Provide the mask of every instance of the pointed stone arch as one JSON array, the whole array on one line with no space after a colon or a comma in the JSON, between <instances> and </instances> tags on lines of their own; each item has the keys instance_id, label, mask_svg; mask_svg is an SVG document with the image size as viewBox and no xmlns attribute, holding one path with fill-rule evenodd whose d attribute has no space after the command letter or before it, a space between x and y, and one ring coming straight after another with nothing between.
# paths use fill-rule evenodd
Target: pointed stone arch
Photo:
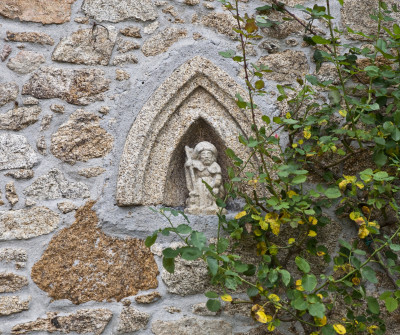
<instances>
[{"instance_id":1,"label":"pointed stone arch","mask_svg":"<svg viewBox=\"0 0 400 335\"><path fill-rule=\"evenodd\" d=\"M251 131L251 115L238 108L235 102L235 95L239 93L246 98L246 92L235 81L232 77L205 58L197 56L182 65L161 85L147 102L139 113L130 130L125 144L123 154L120 162L116 197L118 206L162 204L172 206L182 206L187 192L183 183L184 146L188 145L192 147L202 140L209 140L217 146L218 152L218 162L226 172L227 160L224 153L226 148L232 148L236 153L244 150L237 140L239 133L247 137Z\"/></svg>"}]
</instances>

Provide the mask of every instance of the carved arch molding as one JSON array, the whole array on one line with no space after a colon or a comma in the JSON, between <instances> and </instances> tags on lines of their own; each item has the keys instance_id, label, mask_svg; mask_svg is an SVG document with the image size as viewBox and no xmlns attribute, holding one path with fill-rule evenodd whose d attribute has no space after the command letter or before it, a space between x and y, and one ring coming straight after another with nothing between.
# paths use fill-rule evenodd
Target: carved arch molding
<instances>
[{"instance_id":1,"label":"carved arch molding","mask_svg":"<svg viewBox=\"0 0 400 335\"><path fill-rule=\"evenodd\" d=\"M239 93L244 97L248 96L242 87L238 85L232 77L208 60L198 56L188 61L175 70L169 78L160 86L146 103L136 118L129 132L125 145L119 168L116 199L119 206L162 204L168 206L183 206L187 195L184 173L185 154L184 149L185 145L192 147L199 142L205 140L214 144L218 150L218 161L225 174L228 161L224 152L228 147L237 152L244 151L238 140L238 134L246 136L250 134L252 121L250 115L237 107L234 96Z\"/></svg>"}]
</instances>

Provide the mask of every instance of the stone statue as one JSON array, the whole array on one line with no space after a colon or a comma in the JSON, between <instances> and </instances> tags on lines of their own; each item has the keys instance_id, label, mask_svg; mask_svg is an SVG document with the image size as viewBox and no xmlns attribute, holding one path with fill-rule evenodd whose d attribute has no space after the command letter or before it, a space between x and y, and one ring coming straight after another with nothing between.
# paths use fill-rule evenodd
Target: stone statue
<instances>
[{"instance_id":1,"label":"stone statue","mask_svg":"<svg viewBox=\"0 0 400 335\"><path fill-rule=\"evenodd\" d=\"M189 191L189 197L186 201L186 206L185 213L199 215L204 214L209 215L217 213L218 209L213 196L202 181L206 182L212 189L214 194L219 197L222 197L223 193L222 177L220 165L216 162L217 154L217 150L215 146L208 142L204 141L199 143L192 149L187 146L185 147L187 159L185 165L186 184Z\"/></svg>"}]
</instances>

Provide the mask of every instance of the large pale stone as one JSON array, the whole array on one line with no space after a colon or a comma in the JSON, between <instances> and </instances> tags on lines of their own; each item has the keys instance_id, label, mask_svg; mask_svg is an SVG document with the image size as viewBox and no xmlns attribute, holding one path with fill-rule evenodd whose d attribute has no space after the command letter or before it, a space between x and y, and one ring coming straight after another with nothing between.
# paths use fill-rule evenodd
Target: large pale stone
<instances>
[{"instance_id":1,"label":"large pale stone","mask_svg":"<svg viewBox=\"0 0 400 335\"><path fill-rule=\"evenodd\" d=\"M87 186L81 182L74 182L68 181L60 170L56 169L52 169L46 174L39 177L28 187L23 191L27 198L27 202L32 203L41 200L48 200L62 198L73 199L90 197L90 193Z\"/></svg>"},{"instance_id":2,"label":"large pale stone","mask_svg":"<svg viewBox=\"0 0 400 335\"><path fill-rule=\"evenodd\" d=\"M33 266L31 274L32 279L41 289L45 291L54 299L69 299L75 304L80 304L89 301L101 301L114 299L118 301L129 296L136 295L139 290L146 290L157 287L158 283L157 279L158 271L157 265L151 252L144 244L142 240L131 238L121 239L105 235L98 227L98 218L96 214L91 208L95 203L91 201L77 211L75 215L76 221L70 226L62 230L53 238L39 261Z\"/></svg>"},{"instance_id":3,"label":"large pale stone","mask_svg":"<svg viewBox=\"0 0 400 335\"><path fill-rule=\"evenodd\" d=\"M21 290L23 287L28 285L28 281L26 277L9 272L0 272L0 293L11 292L15 292Z\"/></svg>"},{"instance_id":4,"label":"large pale stone","mask_svg":"<svg viewBox=\"0 0 400 335\"><path fill-rule=\"evenodd\" d=\"M59 215L45 207L36 207L29 209L25 209L6 211L0 211L0 241L16 239L26 239L50 233L57 228L59 221Z\"/></svg>"},{"instance_id":5,"label":"large pale stone","mask_svg":"<svg viewBox=\"0 0 400 335\"><path fill-rule=\"evenodd\" d=\"M164 321L158 320L153 322L151 330L156 335L194 335L192 334L201 335L232 335L232 325L226 321L220 320L215 320L195 318L185 318L175 321Z\"/></svg>"},{"instance_id":6,"label":"large pale stone","mask_svg":"<svg viewBox=\"0 0 400 335\"><path fill-rule=\"evenodd\" d=\"M22 300L20 297L16 296L1 296L0 299L0 316L6 316L12 314L18 313L28 309L29 307L30 297L26 300Z\"/></svg>"},{"instance_id":7,"label":"large pale stone","mask_svg":"<svg viewBox=\"0 0 400 335\"><path fill-rule=\"evenodd\" d=\"M79 171L78 170L78 174L87 178L97 177L106 171L104 168L100 167L89 167L91 168L86 168Z\"/></svg>"},{"instance_id":8,"label":"large pale stone","mask_svg":"<svg viewBox=\"0 0 400 335\"><path fill-rule=\"evenodd\" d=\"M29 179L33 178L34 174L33 170L29 169L18 169L16 170L12 170L6 173L5 176L9 176L15 179Z\"/></svg>"},{"instance_id":9,"label":"large pale stone","mask_svg":"<svg viewBox=\"0 0 400 335\"><path fill-rule=\"evenodd\" d=\"M182 65L173 72L149 99L136 118L128 135L121 160L117 188L117 199L118 205L140 205L162 204L170 206L183 206L189 193L186 186L184 173L185 155L185 145L192 147L201 141L209 141L215 145L219 153L217 161L222 169L223 178L227 178L226 171L228 164L228 160L224 154L227 147L232 148L236 152L246 155L237 139L239 134L249 136L252 132L250 127L252 123L250 114L237 108L235 94L240 93L244 98L247 94L235 81L223 71L208 60L201 57L195 57ZM258 121L260 118L259 111L255 112Z\"/></svg>"},{"instance_id":10,"label":"large pale stone","mask_svg":"<svg viewBox=\"0 0 400 335\"><path fill-rule=\"evenodd\" d=\"M79 64L94 65L98 64L103 65L108 65L114 45L116 41L117 33L115 28L111 26L96 25L95 28L81 29L62 39L56 47L52 55L52 60Z\"/></svg>"},{"instance_id":11,"label":"large pale stone","mask_svg":"<svg viewBox=\"0 0 400 335\"><path fill-rule=\"evenodd\" d=\"M281 83L286 83L291 84L296 81L297 78L301 78L309 72L309 67L307 59L305 54L301 51L286 50L279 53L273 54L266 56L260 58L258 62L269 67L273 71L265 74L265 77L270 80L274 80Z\"/></svg>"},{"instance_id":12,"label":"large pale stone","mask_svg":"<svg viewBox=\"0 0 400 335\"><path fill-rule=\"evenodd\" d=\"M24 129L30 125L35 123L38 121L38 117L41 112L41 108L37 106L33 106L31 107L25 107L15 108L5 113L0 114L0 130L20 130Z\"/></svg>"},{"instance_id":13,"label":"large pale stone","mask_svg":"<svg viewBox=\"0 0 400 335\"><path fill-rule=\"evenodd\" d=\"M93 68L81 69L64 69L52 67L42 67L35 72L29 80L23 87L22 94L28 94L41 99L60 98L72 104L81 105L87 105L95 101L103 100L104 98L102 93L108 90L110 81L105 78L103 70Z\"/></svg>"},{"instance_id":14,"label":"large pale stone","mask_svg":"<svg viewBox=\"0 0 400 335\"><path fill-rule=\"evenodd\" d=\"M17 84L13 82L9 82L11 83L0 83L0 107L4 105L9 102L14 101L17 99L19 88Z\"/></svg>"},{"instance_id":15,"label":"large pale stone","mask_svg":"<svg viewBox=\"0 0 400 335\"><path fill-rule=\"evenodd\" d=\"M14 42L26 42L39 44L44 45L54 45L54 39L50 36L47 34L40 32L16 32L8 31L6 32L7 36L7 39Z\"/></svg>"},{"instance_id":16,"label":"large pale stone","mask_svg":"<svg viewBox=\"0 0 400 335\"><path fill-rule=\"evenodd\" d=\"M99 117L92 113L82 110L78 110L72 114L67 122L59 127L56 133L53 134L51 140L51 151L53 155L65 162L71 164L75 164L76 161L82 161L86 162L90 159L105 156L111 149L113 145L113 137L102 128L99 124Z\"/></svg>"},{"instance_id":17,"label":"large pale stone","mask_svg":"<svg viewBox=\"0 0 400 335\"><path fill-rule=\"evenodd\" d=\"M138 59L137 58L134 54L130 53L127 54L115 56L112 62L112 65L119 65L129 63L134 64L138 63Z\"/></svg>"},{"instance_id":18,"label":"large pale stone","mask_svg":"<svg viewBox=\"0 0 400 335\"><path fill-rule=\"evenodd\" d=\"M153 20L157 18L158 16L156 8L151 0L85 0L82 6L82 10L88 15L92 17L97 21L120 22L129 19L135 19L143 21Z\"/></svg>"},{"instance_id":19,"label":"large pale stone","mask_svg":"<svg viewBox=\"0 0 400 335\"><path fill-rule=\"evenodd\" d=\"M140 311L130 306L125 306L121 313L117 330L120 333L129 333L137 331L146 327L150 317L150 314Z\"/></svg>"},{"instance_id":20,"label":"large pale stone","mask_svg":"<svg viewBox=\"0 0 400 335\"><path fill-rule=\"evenodd\" d=\"M218 32L222 34L226 35L233 39L238 39L238 34L232 30L237 27L237 23L231 14L227 13L214 13L214 12L207 15L202 18L201 23L206 26L214 29Z\"/></svg>"},{"instance_id":21,"label":"large pale stone","mask_svg":"<svg viewBox=\"0 0 400 335\"><path fill-rule=\"evenodd\" d=\"M142 51L145 56L154 56L167 51L169 48L171 46L179 40L187 36L187 29L178 29L173 27L169 27L159 33L154 35L147 40L145 42L142 47Z\"/></svg>"},{"instance_id":22,"label":"large pale stone","mask_svg":"<svg viewBox=\"0 0 400 335\"><path fill-rule=\"evenodd\" d=\"M141 28L137 26L129 26L120 30L120 33L125 36L129 37L140 38L142 37L140 32Z\"/></svg>"},{"instance_id":23,"label":"large pale stone","mask_svg":"<svg viewBox=\"0 0 400 335\"><path fill-rule=\"evenodd\" d=\"M188 261L179 257L175 259L175 269L173 274L166 271L162 272L162 278L167 287L168 292L184 296L200 293L205 291L209 285L210 279L208 272L207 266L203 260Z\"/></svg>"},{"instance_id":24,"label":"large pale stone","mask_svg":"<svg viewBox=\"0 0 400 335\"><path fill-rule=\"evenodd\" d=\"M32 148L28 143L26 138L21 135L9 134L0 134L0 170L10 169L31 168L37 163L38 159L36 154Z\"/></svg>"},{"instance_id":25,"label":"large pale stone","mask_svg":"<svg viewBox=\"0 0 400 335\"><path fill-rule=\"evenodd\" d=\"M155 291L153 292L148 294L135 297L135 301L140 304L149 304L159 300L161 298L161 294L157 291Z\"/></svg>"},{"instance_id":26,"label":"large pale stone","mask_svg":"<svg viewBox=\"0 0 400 335\"><path fill-rule=\"evenodd\" d=\"M31 51L27 51L23 50L18 53L15 57L10 58L9 62L7 63L7 67L12 70L19 74L26 74L36 70L39 66L45 62L45 59L43 55L39 53Z\"/></svg>"},{"instance_id":27,"label":"large pale stone","mask_svg":"<svg viewBox=\"0 0 400 335\"><path fill-rule=\"evenodd\" d=\"M263 28L262 31L266 36L274 38L280 40L282 40L292 35L304 35L305 29L298 21L294 20L288 15L284 12L273 11L268 14L268 18L272 21L280 22L280 23L267 28ZM302 20L303 23L307 25L306 21ZM283 20L288 19L290 20Z\"/></svg>"},{"instance_id":28,"label":"large pale stone","mask_svg":"<svg viewBox=\"0 0 400 335\"><path fill-rule=\"evenodd\" d=\"M378 23L369 16L374 15L378 12L378 7L379 1L373 0L344 0L343 7L341 8L342 20L343 25L349 27L358 33L360 31L367 35L376 35L378 31ZM391 22L383 22L383 26L391 28L395 22L400 23L400 13L394 13L390 15L395 19ZM349 34L349 38L357 40L370 40L362 36L354 34ZM399 5L399 0L387 0L385 2L389 7L394 4Z\"/></svg>"},{"instance_id":29,"label":"large pale stone","mask_svg":"<svg viewBox=\"0 0 400 335\"><path fill-rule=\"evenodd\" d=\"M77 0L2 0L0 3L0 15L12 19L18 19L21 21L39 22L45 24L50 24L54 23L58 24L70 21L71 9L71 5Z\"/></svg>"},{"instance_id":30,"label":"large pale stone","mask_svg":"<svg viewBox=\"0 0 400 335\"><path fill-rule=\"evenodd\" d=\"M136 43L137 42L127 40L125 39L119 38L117 42L117 51L122 52L120 53L125 53L130 51L135 50L140 48L140 44Z\"/></svg>"},{"instance_id":31,"label":"large pale stone","mask_svg":"<svg viewBox=\"0 0 400 335\"><path fill-rule=\"evenodd\" d=\"M25 249L7 248L4 248L0 249L0 262L9 263L14 263L17 268L24 268L26 264L27 260L27 253Z\"/></svg>"},{"instance_id":32,"label":"large pale stone","mask_svg":"<svg viewBox=\"0 0 400 335\"><path fill-rule=\"evenodd\" d=\"M8 182L5 186L6 192L6 198L9 202L11 206L14 206L19 200L19 198L16 191L15 185L13 181L10 181L12 182Z\"/></svg>"},{"instance_id":33,"label":"large pale stone","mask_svg":"<svg viewBox=\"0 0 400 335\"><path fill-rule=\"evenodd\" d=\"M16 325L12 329L12 334L23 334L40 331L52 333L54 332L61 333L68 333L72 332L80 334L85 334L90 333L94 335L98 335L102 334L105 328L113 316L110 310L103 308L99 309L82 309L77 311L77 312L65 315L58 315L54 312L48 313L46 318L40 318L35 321L28 322Z\"/></svg>"}]
</instances>

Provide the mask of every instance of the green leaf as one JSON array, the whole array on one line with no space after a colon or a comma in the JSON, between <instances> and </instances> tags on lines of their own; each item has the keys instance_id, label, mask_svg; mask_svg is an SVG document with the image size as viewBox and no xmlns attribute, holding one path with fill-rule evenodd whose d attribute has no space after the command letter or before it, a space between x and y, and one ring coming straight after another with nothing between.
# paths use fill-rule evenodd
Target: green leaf
<instances>
[{"instance_id":1,"label":"green leaf","mask_svg":"<svg viewBox=\"0 0 400 335\"><path fill-rule=\"evenodd\" d=\"M305 290L309 292L313 291L317 284L317 281L315 275L311 274L307 274L302 277L302 286L304 289Z\"/></svg>"},{"instance_id":2,"label":"green leaf","mask_svg":"<svg viewBox=\"0 0 400 335\"><path fill-rule=\"evenodd\" d=\"M364 266L366 267L361 268L361 274L363 278L374 284L377 284L378 282L375 271L370 267L368 266Z\"/></svg>"},{"instance_id":3,"label":"green leaf","mask_svg":"<svg viewBox=\"0 0 400 335\"><path fill-rule=\"evenodd\" d=\"M341 197L341 193L338 187L329 187L325 192L325 194L328 198L333 199Z\"/></svg>"},{"instance_id":4,"label":"green leaf","mask_svg":"<svg viewBox=\"0 0 400 335\"><path fill-rule=\"evenodd\" d=\"M294 308L301 311L306 310L308 307L308 303L302 298L297 298L291 303Z\"/></svg>"},{"instance_id":5,"label":"green leaf","mask_svg":"<svg viewBox=\"0 0 400 335\"><path fill-rule=\"evenodd\" d=\"M393 249L391 250L398 252L396 251L400 251L400 245L396 244L390 244L390 249Z\"/></svg>"},{"instance_id":6,"label":"green leaf","mask_svg":"<svg viewBox=\"0 0 400 335\"><path fill-rule=\"evenodd\" d=\"M388 312L392 312L396 310L398 307L398 302L395 298L391 297L387 297L389 298L385 299L385 305Z\"/></svg>"},{"instance_id":7,"label":"green leaf","mask_svg":"<svg viewBox=\"0 0 400 335\"><path fill-rule=\"evenodd\" d=\"M374 139L375 143L379 144L380 145L385 146L386 142L384 138L380 137L375 137Z\"/></svg>"},{"instance_id":8,"label":"green leaf","mask_svg":"<svg viewBox=\"0 0 400 335\"><path fill-rule=\"evenodd\" d=\"M372 297L367 297L367 302L368 308L373 314L377 314L377 316L380 312L379 304L376 298Z\"/></svg>"},{"instance_id":9,"label":"green leaf","mask_svg":"<svg viewBox=\"0 0 400 335\"><path fill-rule=\"evenodd\" d=\"M174 273L175 265L174 258L171 258L163 257L163 267L170 273Z\"/></svg>"},{"instance_id":10,"label":"green leaf","mask_svg":"<svg viewBox=\"0 0 400 335\"><path fill-rule=\"evenodd\" d=\"M256 89L260 89L264 88L265 84L263 80L259 80L255 82L255 87Z\"/></svg>"},{"instance_id":11,"label":"green leaf","mask_svg":"<svg viewBox=\"0 0 400 335\"><path fill-rule=\"evenodd\" d=\"M291 276L289 272L286 270L282 269L278 271L281 273L282 281L286 287L287 286L288 286L290 282Z\"/></svg>"},{"instance_id":12,"label":"green leaf","mask_svg":"<svg viewBox=\"0 0 400 335\"><path fill-rule=\"evenodd\" d=\"M387 160L387 157L383 151L379 150L374 153L373 158L374 162L380 167L381 167L386 164Z\"/></svg>"},{"instance_id":13,"label":"green leaf","mask_svg":"<svg viewBox=\"0 0 400 335\"><path fill-rule=\"evenodd\" d=\"M199 258L202 254L201 250L197 248L193 247L183 247L185 248L181 248L181 257L186 260L195 260Z\"/></svg>"},{"instance_id":14,"label":"green leaf","mask_svg":"<svg viewBox=\"0 0 400 335\"><path fill-rule=\"evenodd\" d=\"M179 255L180 250L178 248L178 250L170 248L167 248L163 250L163 256L166 258L174 258Z\"/></svg>"},{"instance_id":15,"label":"green leaf","mask_svg":"<svg viewBox=\"0 0 400 335\"><path fill-rule=\"evenodd\" d=\"M219 52L219 56L220 55L225 58L231 58L237 53L233 50L226 50L228 51L223 51Z\"/></svg>"},{"instance_id":16,"label":"green leaf","mask_svg":"<svg viewBox=\"0 0 400 335\"><path fill-rule=\"evenodd\" d=\"M398 141L400 141L400 132L399 128L395 128L391 135L392 139L397 142Z\"/></svg>"},{"instance_id":17,"label":"green leaf","mask_svg":"<svg viewBox=\"0 0 400 335\"><path fill-rule=\"evenodd\" d=\"M321 327L322 335L335 335L337 334L332 325L327 325L322 328ZM342 1L344 0L340 0Z\"/></svg>"},{"instance_id":18,"label":"green leaf","mask_svg":"<svg viewBox=\"0 0 400 335\"><path fill-rule=\"evenodd\" d=\"M218 253L222 253L225 252L229 245L229 241L228 240L224 238L220 238L217 244L217 251Z\"/></svg>"},{"instance_id":19,"label":"green leaf","mask_svg":"<svg viewBox=\"0 0 400 335\"><path fill-rule=\"evenodd\" d=\"M305 182L307 178L307 176L305 175L298 175L292 179L292 183L295 184L300 184Z\"/></svg>"},{"instance_id":20,"label":"green leaf","mask_svg":"<svg viewBox=\"0 0 400 335\"><path fill-rule=\"evenodd\" d=\"M321 45L331 44L331 41L323 38L324 37L318 36L317 35L312 37L312 41L317 44L323 44Z\"/></svg>"},{"instance_id":21,"label":"green leaf","mask_svg":"<svg viewBox=\"0 0 400 335\"><path fill-rule=\"evenodd\" d=\"M205 294L206 297L208 298L215 299L219 297L219 294L215 292L211 291L207 291Z\"/></svg>"},{"instance_id":22,"label":"green leaf","mask_svg":"<svg viewBox=\"0 0 400 335\"><path fill-rule=\"evenodd\" d=\"M176 229L177 233L182 234L188 234L192 232L192 228L186 224L180 224Z\"/></svg>"},{"instance_id":23,"label":"green leaf","mask_svg":"<svg viewBox=\"0 0 400 335\"><path fill-rule=\"evenodd\" d=\"M219 300L209 299L206 304L206 306L210 311L215 312L219 311L221 307L221 304Z\"/></svg>"},{"instance_id":24,"label":"green leaf","mask_svg":"<svg viewBox=\"0 0 400 335\"><path fill-rule=\"evenodd\" d=\"M208 267L212 275L215 276L217 274L218 270L219 267L218 262L215 258L209 257L207 257L207 261Z\"/></svg>"},{"instance_id":25,"label":"green leaf","mask_svg":"<svg viewBox=\"0 0 400 335\"><path fill-rule=\"evenodd\" d=\"M352 247L347 241L343 240L339 240L339 243L344 247L349 250L353 249L352 248Z\"/></svg>"},{"instance_id":26,"label":"green leaf","mask_svg":"<svg viewBox=\"0 0 400 335\"><path fill-rule=\"evenodd\" d=\"M155 233L152 234L154 235L148 236L146 237L145 242L145 246L149 248L155 243L158 235L156 231Z\"/></svg>"},{"instance_id":27,"label":"green leaf","mask_svg":"<svg viewBox=\"0 0 400 335\"><path fill-rule=\"evenodd\" d=\"M308 273L310 270L310 266L308 262L304 259L299 256L298 255L295 259L296 264L301 271L305 273Z\"/></svg>"},{"instance_id":28,"label":"green leaf","mask_svg":"<svg viewBox=\"0 0 400 335\"><path fill-rule=\"evenodd\" d=\"M315 304L310 304L308 309L310 314L310 315L314 316L318 318L322 318L324 317L325 309L325 305L321 303L313 303Z\"/></svg>"},{"instance_id":29,"label":"green leaf","mask_svg":"<svg viewBox=\"0 0 400 335\"><path fill-rule=\"evenodd\" d=\"M201 249L205 246L207 239L204 233L199 232L197 231L193 231L191 235L191 244L197 248Z\"/></svg>"},{"instance_id":30,"label":"green leaf","mask_svg":"<svg viewBox=\"0 0 400 335\"><path fill-rule=\"evenodd\" d=\"M216 202L217 206L221 208L225 208L226 206L226 204L222 199L218 198L217 197Z\"/></svg>"},{"instance_id":31,"label":"green leaf","mask_svg":"<svg viewBox=\"0 0 400 335\"><path fill-rule=\"evenodd\" d=\"M259 294L259 292L258 288L252 286L247 289L247 294L249 297L253 297Z\"/></svg>"}]
</instances>

